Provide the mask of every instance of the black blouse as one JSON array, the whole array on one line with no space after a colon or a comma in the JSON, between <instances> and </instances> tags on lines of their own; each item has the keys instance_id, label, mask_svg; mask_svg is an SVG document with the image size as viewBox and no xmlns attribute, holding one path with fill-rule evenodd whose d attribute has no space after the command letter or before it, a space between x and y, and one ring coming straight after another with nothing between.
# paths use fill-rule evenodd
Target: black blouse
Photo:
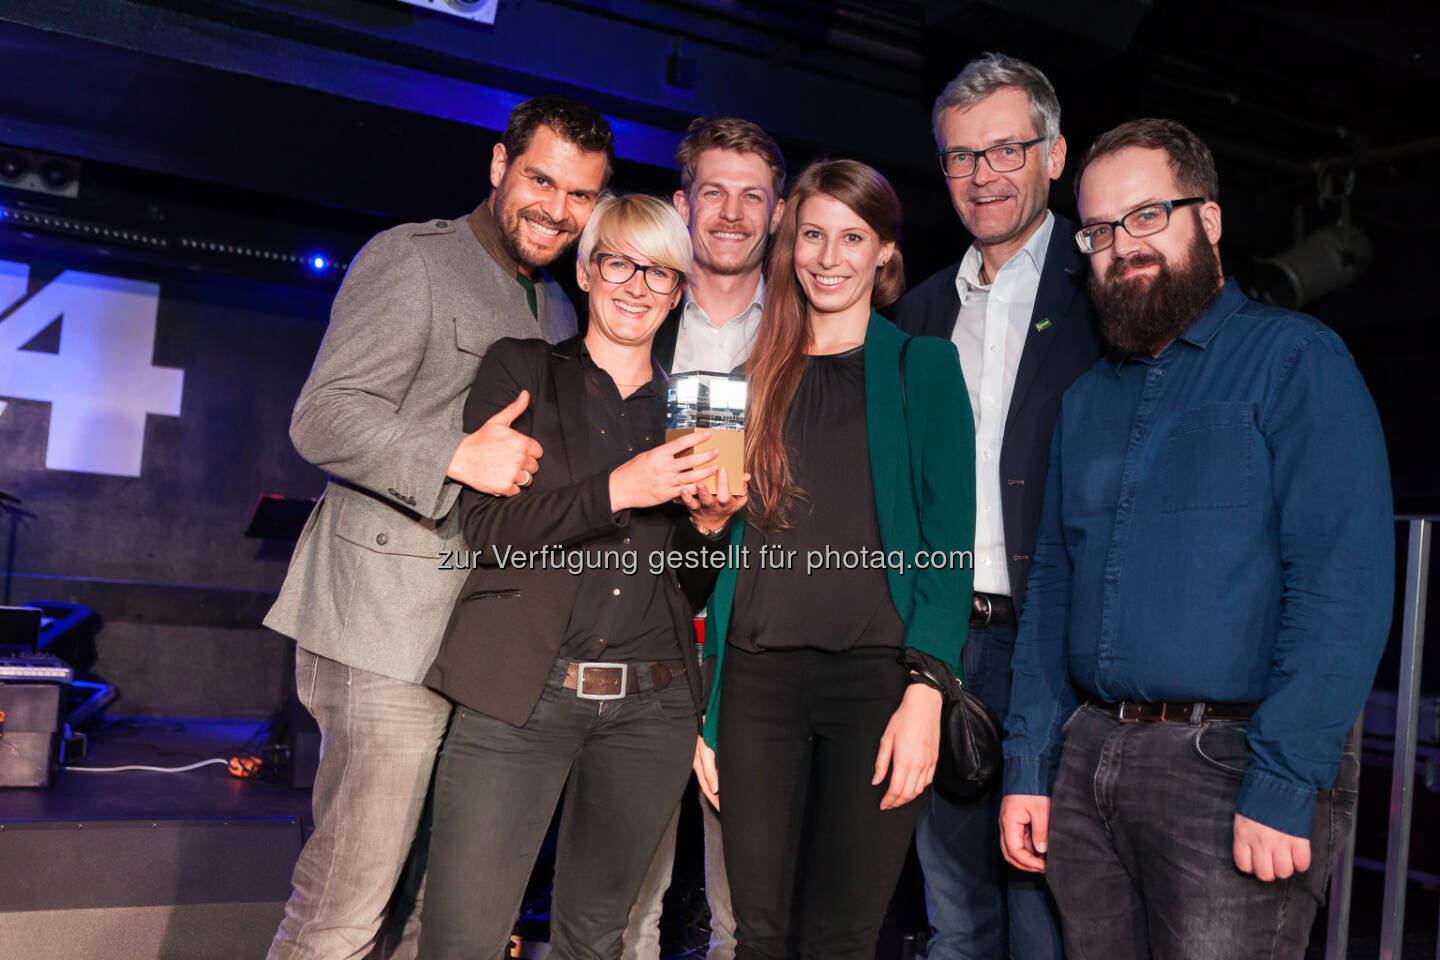
<instances>
[{"instance_id":1,"label":"black blouse","mask_svg":"<svg viewBox=\"0 0 1440 960\"><path fill-rule=\"evenodd\" d=\"M767 533L747 524L744 540L749 562L739 573L728 641L746 651L805 648L839 652L858 646L903 646L906 630L890 596L874 499L866 426L863 346L842 353L810 357L786 416L783 431L793 477L807 496L792 512L789 528Z\"/></svg>"}]
</instances>

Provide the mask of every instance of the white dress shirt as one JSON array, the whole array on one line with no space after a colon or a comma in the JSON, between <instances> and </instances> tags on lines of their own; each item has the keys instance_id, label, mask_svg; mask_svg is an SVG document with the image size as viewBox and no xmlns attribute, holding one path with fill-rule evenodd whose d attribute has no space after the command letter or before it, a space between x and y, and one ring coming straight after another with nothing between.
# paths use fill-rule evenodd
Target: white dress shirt
<instances>
[{"instance_id":1,"label":"white dress shirt","mask_svg":"<svg viewBox=\"0 0 1440 960\"><path fill-rule=\"evenodd\" d=\"M672 366L672 372L704 371L728 373L747 360L754 343L763 310L764 281L761 277L751 302L740 314L721 325L716 325L687 290L684 297Z\"/></svg>"},{"instance_id":2,"label":"white dress shirt","mask_svg":"<svg viewBox=\"0 0 1440 960\"><path fill-rule=\"evenodd\" d=\"M983 261L981 251L972 244L962 259L955 281L961 304L951 338L958 348L976 427L976 520L974 590L1008 596L1010 592L1001 500L1000 456L1006 417L1036 298L1038 285L1055 219L1050 211L1023 247L1000 268L988 286L978 280Z\"/></svg>"}]
</instances>

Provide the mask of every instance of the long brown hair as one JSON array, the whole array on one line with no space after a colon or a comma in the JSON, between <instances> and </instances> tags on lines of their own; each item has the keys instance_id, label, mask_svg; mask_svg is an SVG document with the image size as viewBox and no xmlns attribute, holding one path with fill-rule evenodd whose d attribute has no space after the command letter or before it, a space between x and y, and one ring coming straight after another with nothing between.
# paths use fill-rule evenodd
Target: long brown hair
<instances>
[{"instance_id":1,"label":"long brown hair","mask_svg":"<svg viewBox=\"0 0 1440 960\"><path fill-rule=\"evenodd\" d=\"M809 164L795 180L788 193L781 224L767 254L765 307L756 342L746 366L749 388L745 457L756 493L749 508L749 518L766 531L787 528L790 512L806 495L794 482L783 436L784 420L806 366L806 352L813 342L808 300L795 274L794 255L800 206L808 198L824 194L844 204L873 229L881 243L900 241L901 206L893 187L879 171L858 161L821 159ZM884 307L898 299L904 288L903 264L898 246L884 266L878 269L871 295L871 306Z\"/></svg>"}]
</instances>

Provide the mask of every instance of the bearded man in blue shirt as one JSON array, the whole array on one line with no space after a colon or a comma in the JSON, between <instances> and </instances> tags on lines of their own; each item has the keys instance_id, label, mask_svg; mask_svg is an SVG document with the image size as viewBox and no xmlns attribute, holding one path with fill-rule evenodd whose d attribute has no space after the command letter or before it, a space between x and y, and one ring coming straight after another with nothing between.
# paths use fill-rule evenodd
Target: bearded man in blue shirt
<instances>
[{"instance_id":1,"label":"bearded man in blue shirt","mask_svg":"<svg viewBox=\"0 0 1440 960\"><path fill-rule=\"evenodd\" d=\"M1347 735L1367 696L1388 633L1393 591L1393 515L1387 461L1377 412L1353 360L1336 334L1310 317L1252 302L1220 271L1218 181L1210 151L1192 132L1174 121L1139 119L1101 135L1082 161L1075 185L1082 223L1075 241L1091 259L1091 292L1113 353L1077 380L1064 399L1052 443L1043 517L1014 657L1001 820L1003 852L1016 867L1045 873L1061 914L1066 950L1072 960L1179 957L1196 960L1302 956L1337 848L1353 814L1359 759Z\"/></svg>"}]
</instances>

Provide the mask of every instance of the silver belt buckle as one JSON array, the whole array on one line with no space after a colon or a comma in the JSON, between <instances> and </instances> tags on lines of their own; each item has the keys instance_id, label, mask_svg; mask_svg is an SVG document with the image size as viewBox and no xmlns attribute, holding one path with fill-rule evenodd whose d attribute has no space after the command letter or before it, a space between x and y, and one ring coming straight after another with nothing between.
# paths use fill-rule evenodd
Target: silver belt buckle
<instances>
[{"instance_id":1,"label":"silver belt buckle","mask_svg":"<svg viewBox=\"0 0 1440 960\"><path fill-rule=\"evenodd\" d=\"M580 699L605 701L620 699L626 696L628 671L625 664L620 664L600 662L582 662L577 664L576 696ZM585 692L586 674L587 670L604 671L619 671L619 692L610 694L597 694Z\"/></svg>"},{"instance_id":2,"label":"silver belt buckle","mask_svg":"<svg viewBox=\"0 0 1440 960\"><path fill-rule=\"evenodd\" d=\"M975 609L975 600L983 601L983 612L985 621L981 628L987 628L991 621L993 614L993 606L989 595L976 592L972 594L972 610L979 611Z\"/></svg>"}]
</instances>

